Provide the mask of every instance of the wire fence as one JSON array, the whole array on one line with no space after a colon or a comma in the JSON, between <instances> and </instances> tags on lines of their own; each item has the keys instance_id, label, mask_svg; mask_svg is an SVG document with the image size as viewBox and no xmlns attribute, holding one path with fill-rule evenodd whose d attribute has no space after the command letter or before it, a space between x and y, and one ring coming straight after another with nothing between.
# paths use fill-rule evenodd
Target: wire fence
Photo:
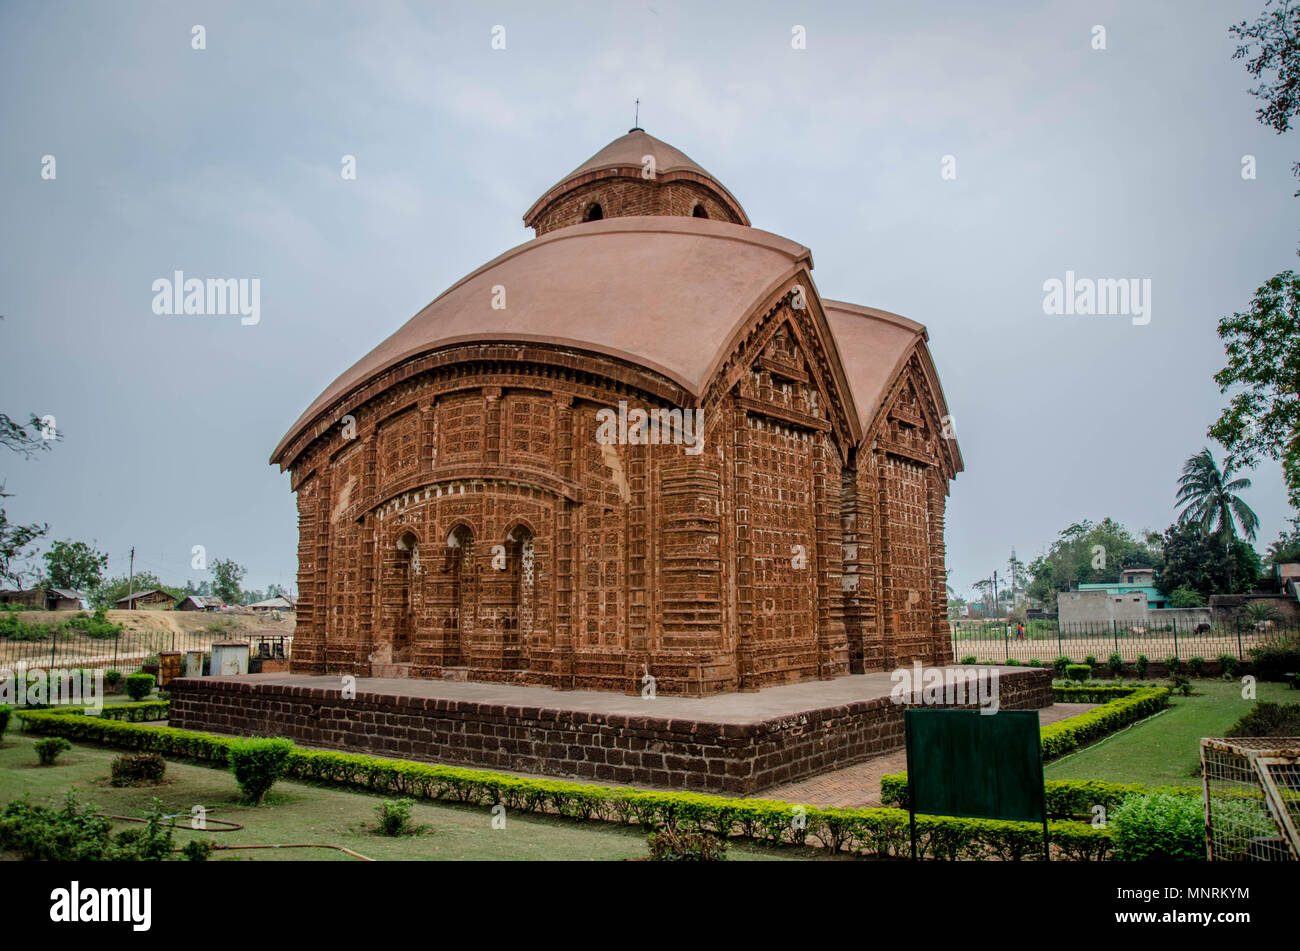
<instances>
[{"instance_id":1,"label":"wire fence","mask_svg":"<svg viewBox=\"0 0 1300 951\"><path fill-rule=\"evenodd\" d=\"M0 670L13 670L21 664L28 669L36 668L57 669L87 668L116 669L131 673L161 651L208 651L213 642L228 639L230 635L206 631L189 633L153 631L123 631L111 637L94 637L79 631L54 630L39 640L0 638Z\"/></svg>"},{"instance_id":2,"label":"wire fence","mask_svg":"<svg viewBox=\"0 0 1300 951\"><path fill-rule=\"evenodd\" d=\"M1022 632L1013 622L963 621L950 623L954 657L960 659L974 656L977 661L1014 659L1022 663L1034 659L1049 662L1062 655L1078 662L1090 656L1103 661L1115 652L1127 663L1135 662L1141 655L1156 663L1174 655L1184 661L1197 656L1212 661L1221 656L1230 656L1238 660L1248 660L1251 647L1300 636L1300 626L1270 623L1263 629L1234 624L1201 624L1121 622L1064 625L1048 620L1035 620L1025 624Z\"/></svg>"}]
</instances>

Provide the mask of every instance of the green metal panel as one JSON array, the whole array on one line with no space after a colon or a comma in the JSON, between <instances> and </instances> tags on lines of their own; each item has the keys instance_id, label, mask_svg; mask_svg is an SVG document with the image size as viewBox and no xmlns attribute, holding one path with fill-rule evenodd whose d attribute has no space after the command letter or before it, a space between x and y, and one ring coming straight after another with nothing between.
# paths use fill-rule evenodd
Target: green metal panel
<instances>
[{"instance_id":1,"label":"green metal panel","mask_svg":"<svg viewBox=\"0 0 1300 951\"><path fill-rule=\"evenodd\" d=\"M906 748L910 797L914 813L924 814L1043 822L1046 818L1038 711L1002 711L992 715L973 710L909 709L905 711Z\"/></svg>"}]
</instances>

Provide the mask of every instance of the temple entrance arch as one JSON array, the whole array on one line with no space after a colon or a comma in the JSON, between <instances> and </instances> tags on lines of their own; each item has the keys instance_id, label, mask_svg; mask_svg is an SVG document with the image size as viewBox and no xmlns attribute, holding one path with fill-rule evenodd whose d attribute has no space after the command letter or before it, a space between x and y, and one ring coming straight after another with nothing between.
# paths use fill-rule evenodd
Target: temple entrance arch
<instances>
[{"instance_id":1,"label":"temple entrance arch","mask_svg":"<svg viewBox=\"0 0 1300 951\"><path fill-rule=\"evenodd\" d=\"M518 524L506 536L506 562L509 575L509 616L504 638L506 647L516 647L526 645L533 628L535 604L535 550L533 533L526 525Z\"/></svg>"},{"instance_id":2,"label":"temple entrance arch","mask_svg":"<svg viewBox=\"0 0 1300 951\"><path fill-rule=\"evenodd\" d=\"M474 551L474 533L467 525L458 524L447 534L446 553L441 572L438 615L441 619L442 637L442 667L463 666L466 662L467 649L471 641L477 614L477 587L473 561Z\"/></svg>"},{"instance_id":3,"label":"temple entrance arch","mask_svg":"<svg viewBox=\"0 0 1300 951\"><path fill-rule=\"evenodd\" d=\"M405 662L407 659L418 611L420 566L418 537L410 530L404 532L397 538L391 563L392 619L392 662Z\"/></svg>"}]
</instances>

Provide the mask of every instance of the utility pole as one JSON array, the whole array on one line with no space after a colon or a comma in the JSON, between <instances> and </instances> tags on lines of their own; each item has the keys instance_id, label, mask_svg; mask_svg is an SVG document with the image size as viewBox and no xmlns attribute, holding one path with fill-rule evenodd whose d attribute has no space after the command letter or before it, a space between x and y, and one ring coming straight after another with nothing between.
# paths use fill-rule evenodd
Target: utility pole
<instances>
[{"instance_id":1,"label":"utility pole","mask_svg":"<svg viewBox=\"0 0 1300 951\"><path fill-rule=\"evenodd\" d=\"M127 604L129 610L134 608L133 599L133 574L134 552L134 546L130 551L129 587L128 594L128 600Z\"/></svg>"},{"instance_id":2,"label":"utility pole","mask_svg":"<svg viewBox=\"0 0 1300 951\"><path fill-rule=\"evenodd\" d=\"M1016 553L1013 545L1011 552L1011 559L1012 581L1011 585L1012 599L1012 608L1014 611L1015 605L1015 599L1017 587L1016 580Z\"/></svg>"},{"instance_id":3,"label":"utility pole","mask_svg":"<svg viewBox=\"0 0 1300 951\"><path fill-rule=\"evenodd\" d=\"M994 600L994 616L1000 616L997 582L998 573L995 569L992 576Z\"/></svg>"}]
</instances>

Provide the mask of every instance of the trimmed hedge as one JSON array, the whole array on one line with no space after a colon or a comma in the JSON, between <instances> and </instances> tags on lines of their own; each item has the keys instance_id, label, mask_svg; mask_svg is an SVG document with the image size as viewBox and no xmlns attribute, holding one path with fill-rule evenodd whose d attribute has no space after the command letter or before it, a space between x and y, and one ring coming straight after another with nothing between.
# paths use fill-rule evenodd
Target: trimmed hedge
<instances>
[{"instance_id":1,"label":"trimmed hedge","mask_svg":"<svg viewBox=\"0 0 1300 951\"><path fill-rule=\"evenodd\" d=\"M739 836L771 845L804 845L810 837L833 851L862 855L902 857L911 854L907 812L896 808L824 809L781 801L617 788L555 780L526 778L480 770L294 747L288 756L287 778L353 787L379 793L481 806L501 804L512 810L637 825L652 829L664 826L687 833L704 832L726 837ZM173 728L149 727L91 717L70 717L39 711L19 712L28 730L119 747L198 759L224 767L235 739ZM919 856L942 859L1034 859L1041 854L1041 824L929 816L917 816ZM1112 849L1111 833L1078 821L1051 821L1048 833L1060 859L1102 860Z\"/></svg>"},{"instance_id":2,"label":"trimmed hedge","mask_svg":"<svg viewBox=\"0 0 1300 951\"><path fill-rule=\"evenodd\" d=\"M169 702L155 700L106 705L102 706L98 714L92 714L89 708L78 706L44 708L41 712L59 715L81 715L96 716L104 719L134 722L140 722L164 720L169 717Z\"/></svg>"},{"instance_id":3,"label":"trimmed hedge","mask_svg":"<svg viewBox=\"0 0 1300 951\"><path fill-rule=\"evenodd\" d=\"M1080 748L1101 737L1159 712L1168 706L1170 691L1164 687L1142 687L1134 690L1127 696L1121 697L1078 715L1049 725L1039 730L1044 760L1050 760Z\"/></svg>"},{"instance_id":4,"label":"trimmed hedge","mask_svg":"<svg viewBox=\"0 0 1300 951\"><path fill-rule=\"evenodd\" d=\"M1157 792L1200 798L1202 794L1202 787L1152 787L1136 783L1118 783L1096 780L1045 780L1045 798L1049 818L1091 818L1092 807L1102 805L1109 814L1127 797ZM906 773L884 775L881 780L881 799L884 806L906 809L908 804L908 786Z\"/></svg>"}]
</instances>

